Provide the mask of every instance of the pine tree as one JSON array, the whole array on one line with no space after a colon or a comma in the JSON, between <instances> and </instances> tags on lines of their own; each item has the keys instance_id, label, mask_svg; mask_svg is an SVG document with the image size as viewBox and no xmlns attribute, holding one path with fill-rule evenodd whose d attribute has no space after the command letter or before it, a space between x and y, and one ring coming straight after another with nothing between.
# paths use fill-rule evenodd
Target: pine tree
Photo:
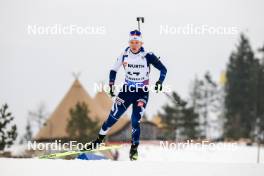
<instances>
[{"instance_id":1,"label":"pine tree","mask_svg":"<svg viewBox=\"0 0 264 176\"><path fill-rule=\"evenodd\" d=\"M21 137L20 144L23 144L29 141L31 141L33 136L32 129L31 125L29 120L27 120L26 131L22 138Z\"/></svg>"},{"instance_id":2,"label":"pine tree","mask_svg":"<svg viewBox=\"0 0 264 176\"><path fill-rule=\"evenodd\" d=\"M259 62L255 58L249 42L247 38L241 33L239 44L234 52L231 54L227 68L226 78L225 93L225 115L226 121L224 125L224 136L227 138L237 139L240 138L251 138L254 132L256 123L257 109L257 89Z\"/></svg>"},{"instance_id":3,"label":"pine tree","mask_svg":"<svg viewBox=\"0 0 264 176\"><path fill-rule=\"evenodd\" d=\"M161 118L161 123L165 125L163 135L165 139L170 139L170 140L179 138L177 137L178 134L179 128L181 121L181 117L180 112L181 114L181 108L178 104L178 103L180 99L177 93L175 92L173 92L171 96L171 105L167 104L164 107L163 105L163 109L164 113L159 113L159 115Z\"/></svg>"},{"instance_id":4,"label":"pine tree","mask_svg":"<svg viewBox=\"0 0 264 176\"><path fill-rule=\"evenodd\" d=\"M96 137L99 129L98 125L98 121L93 121L89 116L89 111L87 105L84 103L80 103L78 102L74 108L70 109L70 118L68 122L67 129L67 133L69 134L70 138L72 138L80 140L82 142L86 142Z\"/></svg>"},{"instance_id":5,"label":"pine tree","mask_svg":"<svg viewBox=\"0 0 264 176\"><path fill-rule=\"evenodd\" d=\"M262 57L260 60L261 64L260 64L258 80L258 91L257 108L257 129L256 131L258 140L262 142L264 141L264 46L258 50L260 51L258 52L262 53Z\"/></svg>"},{"instance_id":6,"label":"pine tree","mask_svg":"<svg viewBox=\"0 0 264 176\"><path fill-rule=\"evenodd\" d=\"M198 114L194 112L194 108L192 107L186 107L186 104L183 108L182 112L184 116L182 118L182 122L181 126L182 128L181 135L186 139L196 139L200 137L200 131L198 127L199 127L199 116Z\"/></svg>"},{"instance_id":7,"label":"pine tree","mask_svg":"<svg viewBox=\"0 0 264 176\"><path fill-rule=\"evenodd\" d=\"M164 113L158 113L161 118L162 124L165 124L164 131L164 138L167 139L194 139L200 136L200 134L198 128L199 123L198 120L198 114L194 112L194 108L192 107L187 107L187 102L181 99L179 95L175 92L173 92L170 97L170 104L166 104L163 108Z\"/></svg>"},{"instance_id":8,"label":"pine tree","mask_svg":"<svg viewBox=\"0 0 264 176\"><path fill-rule=\"evenodd\" d=\"M0 108L0 151L6 149L4 148L9 147L13 144L17 137L17 129L16 125L10 125L10 124L14 119L14 118L11 113L12 112L7 112L8 106L9 105L5 104Z\"/></svg>"}]
</instances>

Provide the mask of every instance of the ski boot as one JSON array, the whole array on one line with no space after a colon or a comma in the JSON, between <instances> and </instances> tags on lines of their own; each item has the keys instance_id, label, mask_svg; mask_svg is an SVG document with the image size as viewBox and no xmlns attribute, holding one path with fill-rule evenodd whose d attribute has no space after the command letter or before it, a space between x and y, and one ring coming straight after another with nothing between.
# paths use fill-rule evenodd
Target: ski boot
<instances>
[{"instance_id":1,"label":"ski boot","mask_svg":"<svg viewBox=\"0 0 264 176\"><path fill-rule=\"evenodd\" d=\"M87 151L96 149L100 147L100 144L102 144L103 140L105 136L106 135L100 135L99 133L99 135L96 139L91 142L80 151Z\"/></svg>"},{"instance_id":2,"label":"ski boot","mask_svg":"<svg viewBox=\"0 0 264 176\"><path fill-rule=\"evenodd\" d=\"M131 161L137 160L138 158L138 151L137 150L138 144L132 144L130 150L130 152L129 157Z\"/></svg>"}]
</instances>

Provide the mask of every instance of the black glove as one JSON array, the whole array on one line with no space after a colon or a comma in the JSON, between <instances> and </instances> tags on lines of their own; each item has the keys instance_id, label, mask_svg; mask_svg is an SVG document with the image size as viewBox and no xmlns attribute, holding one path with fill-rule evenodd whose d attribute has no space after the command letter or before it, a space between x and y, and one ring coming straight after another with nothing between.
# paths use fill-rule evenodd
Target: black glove
<instances>
[{"instance_id":1,"label":"black glove","mask_svg":"<svg viewBox=\"0 0 264 176\"><path fill-rule=\"evenodd\" d=\"M114 91L114 84L111 84L110 82L109 86L110 88L109 93L111 97L114 97L115 96Z\"/></svg>"},{"instance_id":2,"label":"black glove","mask_svg":"<svg viewBox=\"0 0 264 176\"><path fill-rule=\"evenodd\" d=\"M155 85L155 89L157 93L160 91L162 91L162 82L161 81L157 81Z\"/></svg>"}]
</instances>

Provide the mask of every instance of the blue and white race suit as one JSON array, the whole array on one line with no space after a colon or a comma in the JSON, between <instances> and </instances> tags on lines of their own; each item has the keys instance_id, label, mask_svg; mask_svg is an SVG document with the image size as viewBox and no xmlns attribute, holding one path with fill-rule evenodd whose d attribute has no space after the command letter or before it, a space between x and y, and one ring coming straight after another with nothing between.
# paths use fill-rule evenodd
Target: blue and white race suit
<instances>
[{"instance_id":1,"label":"blue and white race suit","mask_svg":"<svg viewBox=\"0 0 264 176\"><path fill-rule=\"evenodd\" d=\"M114 84L116 78L116 74L120 67L123 66L125 73L125 80L122 91L120 91L118 95L110 113L107 119L103 124L99 134L106 135L109 130L127 109L132 104L132 115L131 119L132 127L132 144L139 144L140 132L140 120L143 115L148 101L149 93L147 87L149 83L150 66L152 65L160 71L159 81L162 83L166 76L167 70L165 66L161 62L158 57L151 53L145 52L143 46L138 53L133 53L128 47L117 59L110 72L109 79L110 84Z\"/></svg>"}]
</instances>

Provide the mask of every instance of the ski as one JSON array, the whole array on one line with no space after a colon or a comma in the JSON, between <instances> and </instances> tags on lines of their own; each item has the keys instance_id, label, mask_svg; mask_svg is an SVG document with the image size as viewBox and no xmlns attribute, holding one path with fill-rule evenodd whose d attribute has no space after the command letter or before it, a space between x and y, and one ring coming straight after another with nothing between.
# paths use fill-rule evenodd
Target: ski
<instances>
[{"instance_id":1,"label":"ski","mask_svg":"<svg viewBox=\"0 0 264 176\"><path fill-rule=\"evenodd\" d=\"M122 145L112 145L108 146L102 146L96 149L84 151L70 151L55 153L44 155L37 157L40 159L56 159L63 158L67 156L77 155L86 153L90 153L104 151L115 149L118 149L122 147Z\"/></svg>"}]
</instances>

